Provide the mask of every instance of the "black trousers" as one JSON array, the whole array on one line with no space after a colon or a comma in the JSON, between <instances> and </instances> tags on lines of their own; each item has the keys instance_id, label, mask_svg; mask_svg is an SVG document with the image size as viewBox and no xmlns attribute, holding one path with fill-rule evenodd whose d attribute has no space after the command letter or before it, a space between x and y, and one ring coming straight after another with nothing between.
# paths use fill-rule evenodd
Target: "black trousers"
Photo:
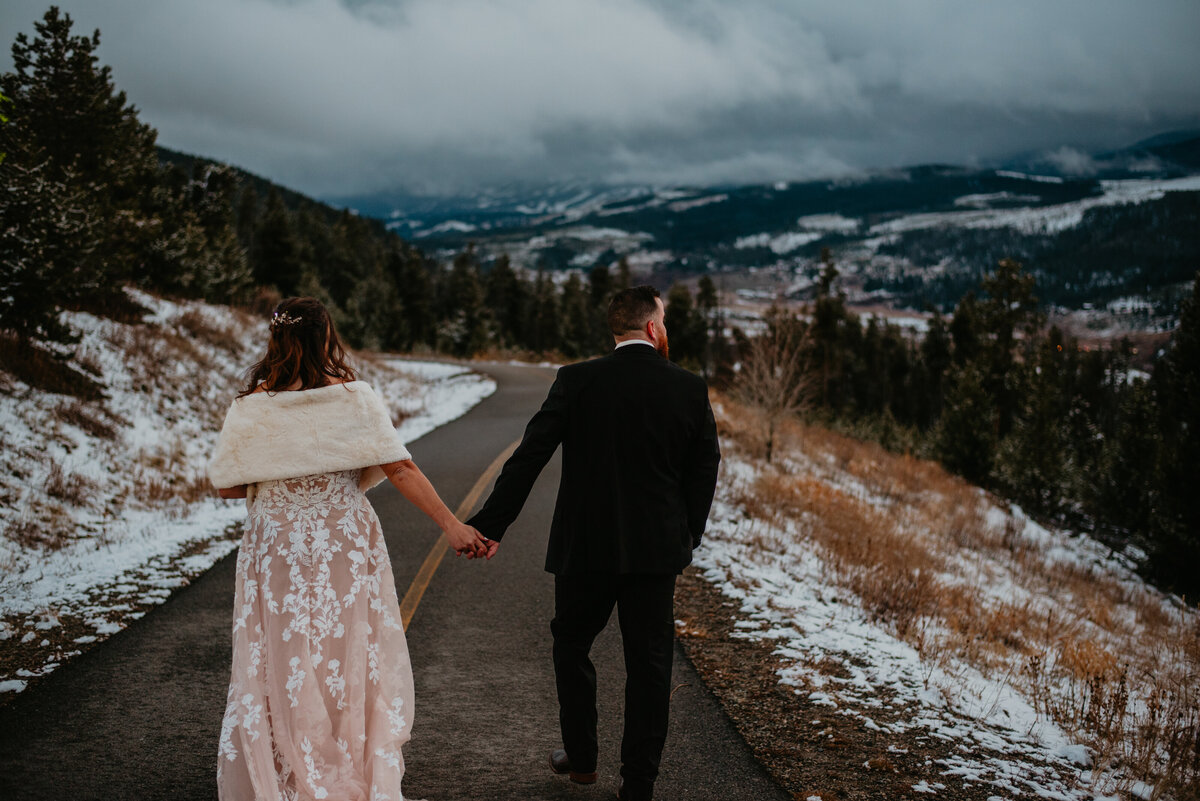
<instances>
[{"instance_id":1,"label":"black trousers","mask_svg":"<svg viewBox=\"0 0 1200 801\"><path fill-rule=\"evenodd\" d=\"M563 744L573 770L587 773L596 770L597 750L596 672L588 654L595 638L606 625L615 605L618 611L626 671L624 729L621 747L621 774L630 797L648 796L656 778L667 733L674 636L673 596L676 574L638 574L634 575L588 574L555 576L555 616L551 624L554 641L553 651Z\"/></svg>"}]
</instances>

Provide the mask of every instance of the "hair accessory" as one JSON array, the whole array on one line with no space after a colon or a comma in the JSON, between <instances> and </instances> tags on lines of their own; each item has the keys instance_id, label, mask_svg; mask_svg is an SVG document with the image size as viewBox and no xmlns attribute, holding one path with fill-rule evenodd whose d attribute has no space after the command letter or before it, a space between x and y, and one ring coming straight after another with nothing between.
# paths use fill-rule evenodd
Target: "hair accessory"
<instances>
[{"instance_id":1,"label":"hair accessory","mask_svg":"<svg viewBox=\"0 0 1200 801\"><path fill-rule=\"evenodd\" d=\"M292 316L288 311L282 312L274 312L270 324L270 329L275 330L282 326L290 326L302 322L303 318L299 316Z\"/></svg>"}]
</instances>

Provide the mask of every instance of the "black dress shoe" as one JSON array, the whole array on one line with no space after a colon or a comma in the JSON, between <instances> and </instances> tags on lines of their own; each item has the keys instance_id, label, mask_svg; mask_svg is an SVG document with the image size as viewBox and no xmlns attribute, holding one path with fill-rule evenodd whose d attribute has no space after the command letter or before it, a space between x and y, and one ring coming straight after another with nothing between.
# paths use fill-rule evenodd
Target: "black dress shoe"
<instances>
[{"instance_id":1,"label":"black dress shoe","mask_svg":"<svg viewBox=\"0 0 1200 801\"><path fill-rule=\"evenodd\" d=\"M570 781L580 784L591 784L596 782L598 777L597 772L578 772L571 769L568 757L564 749L557 749L550 752L549 763L552 771L557 774L567 774Z\"/></svg>"},{"instance_id":2,"label":"black dress shoe","mask_svg":"<svg viewBox=\"0 0 1200 801\"><path fill-rule=\"evenodd\" d=\"M617 790L616 797L619 801L652 801L652 791L648 791L643 794L635 794L630 792L626 789L624 779L622 778Z\"/></svg>"}]
</instances>

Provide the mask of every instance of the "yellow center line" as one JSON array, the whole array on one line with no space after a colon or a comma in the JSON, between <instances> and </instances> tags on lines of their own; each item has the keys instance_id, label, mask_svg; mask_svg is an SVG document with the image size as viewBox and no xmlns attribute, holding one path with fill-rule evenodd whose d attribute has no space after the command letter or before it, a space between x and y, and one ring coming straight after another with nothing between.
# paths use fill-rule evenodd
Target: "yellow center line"
<instances>
[{"instance_id":1,"label":"yellow center line","mask_svg":"<svg viewBox=\"0 0 1200 801\"><path fill-rule=\"evenodd\" d=\"M449 541L442 533L430 550L400 603L403 628L407 630L423 595L449 547ZM468 516L487 486L500 470L504 463L520 443L520 439L510 444L489 466L479 478L462 502L455 513L456 519L463 520Z\"/></svg>"}]
</instances>

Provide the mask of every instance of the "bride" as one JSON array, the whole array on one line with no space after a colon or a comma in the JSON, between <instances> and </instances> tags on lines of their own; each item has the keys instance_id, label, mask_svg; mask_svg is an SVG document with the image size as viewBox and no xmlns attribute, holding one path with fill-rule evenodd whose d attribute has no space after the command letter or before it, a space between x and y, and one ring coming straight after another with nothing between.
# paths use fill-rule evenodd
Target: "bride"
<instances>
[{"instance_id":1,"label":"bride","mask_svg":"<svg viewBox=\"0 0 1200 801\"><path fill-rule=\"evenodd\" d=\"M246 498L249 515L237 560L232 639L232 670L219 746L217 781L221 801L263 800L400 801L404 764L400 749L409 739L413 716L413 680L393 577L378 518L363 492L385 478L439 526L457 553L471 557L486 555L486 542L475 529L457 521L414 462L393 427L389 413L368 384L356 380L327 311L312 297L281 301L272 316L266 356L249 371L249 383L230 406L208 471L223 498Z\"/></svg>"}]
</instances>

